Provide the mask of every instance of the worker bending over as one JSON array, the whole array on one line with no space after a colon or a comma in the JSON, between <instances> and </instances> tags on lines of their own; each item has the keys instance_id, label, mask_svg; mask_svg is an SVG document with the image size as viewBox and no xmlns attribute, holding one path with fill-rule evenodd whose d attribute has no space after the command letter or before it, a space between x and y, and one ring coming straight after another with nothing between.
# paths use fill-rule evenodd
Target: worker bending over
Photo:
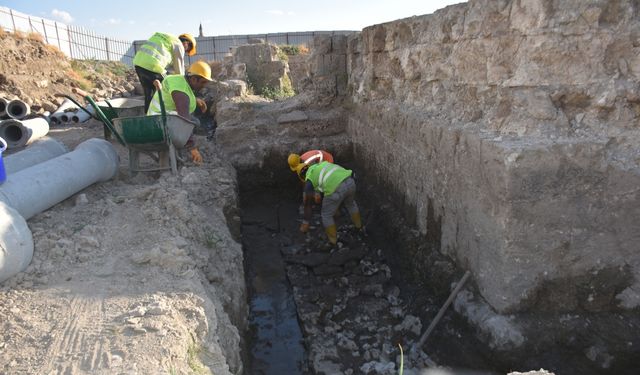
<instances>
[{"instance_id":1,"label":"worker bending over","mask_svg":"<svg viewBox=\"0 0 640 375\"><path fill-rule=\"evenodd\" d=\"M301 163L297 167L297 172L300 177L306 181L305 192L303 195L303 200L310 199L310 193L314 191L324 193L324 198L322 202L321 215L323 225L329 241L332 245L336 245L337 241L337 228L334 220L334 216L339 208L340 204L344 204L351 216L352 221L357 229L362 229L361 216L355 198L356 187L355 182L351 176L353 172L336 164L325 161L310 165ZM311 218L311 209L305 205L304 218L299 230L305 234L309 228L309 222Z\"/></svg>"},{"instance_id":2,"label":"worker bending over","mask_svg":"<svg viewBox=\"0 0 640 375\"><path fill-rule=\"evenodd\" d=\"M190 66L186 75L170 75L166 77L162 84L162 93L165 109L167 113L176 113L180 116L188 120L198 105L202 112L206 112L206 103L201 99L196 99L195 94L203 88L211 81L211 69L208 63L202 61L198 61ZM202 162L202 158L196 146L192 135L187 143L186 148L190 148L190 152L194 163L199 164ZM154 115L161 114L161 109L157 91L153 97L146 115Z\"/></svg>"},{"instance_id":3,"label":"worker bending over","mask_svg":"<svg viewBox=\"0 0 640 375\"><path fill-rule=\"evenodd\" d=\"M310 150L300 155L291 153L288 157L288 164L292 172L296 172L297 168L301 163L309 165L326 161L333 163L334 159L332 155L328 152L323 150ZM322 198L322 193L316 191L315 196L315 203L320 205ZM312 202L313 201L309 200L304 204L311 206ZM304 186L304 180L301 178L300 180L302 181Z\"/></svg>"},{"instance_id":4,"label":"worker bending over","mask_svg":"<svg viewBox=\"0 0 640 375\"><path fill-rule=\"evenodd\" d=\"M136 73L142 86L145 98L145 112L148 111L149 105L155 90L153 83L156 80L162 82L167 72L168 67L172 67L172 74L185 75L185 70L184 57L185 51L190 57L196 54L196 39L190 34L186 33L176 37L172 35L164 33L156 32L140 48L135 54L133 62Z\"/></svg>"}]
</instances>

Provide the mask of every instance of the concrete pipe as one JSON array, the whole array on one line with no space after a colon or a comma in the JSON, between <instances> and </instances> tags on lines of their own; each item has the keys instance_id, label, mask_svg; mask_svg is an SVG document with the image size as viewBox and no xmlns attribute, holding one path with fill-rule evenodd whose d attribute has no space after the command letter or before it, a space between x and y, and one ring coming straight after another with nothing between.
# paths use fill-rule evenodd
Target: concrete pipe
<instances>
[{"instance_id":1,"label":"concrete pipe","mask_svg":"<svg viewBox=\"0 0 640 375\"><path fill-rule=\"evenodd\" d=\"M117 174L119 161L116 151L110 143L102 139L93 138L82 143L73 151L14 173L0 188L0 200L11 206L27 220L37 214L60 202L94 183L111 179Z\"/></svg>"},{"instance_id":2,"label":"concrete pipe","mask_svg":"<svg viewBox=\"0 0 640 375\"><path fill-rule=\"evenodd\" d=\"M26 117L30 112L30 106L23 101L18 99L14 99L7 103L6 108L6 112L9 117L15 119L20 120Z\"/></svg>"},{"instance_id":3,"label":"concrete pipe","mask_svg":"<svg viewBox=\"0 0 640 375\"><path fill-rule=\"evenodd\" d=\"M14 209L3 202L0 202L0 283L8 279L18 273L25 270L30 263L32 259L34 248L32 233L28 227L25 219Z\"/></svg>"},{"instance_id":4,"label":"concrete pipe","mask_svg":"<svg viewBox=\"0 0 640 375\"><path fill-rule=\"evenodd\" d=\"M0 135L7 143L9 148L16 147L22 147L46 135L49 131L49 123L44 117L37 117L27 120L23 120L7 119L0 122Z\"/></svg>"},{"instance_id":5,"label":"concrete pipe","mask_svg":"<svg viewBox=\"0 0 640 375\"><path fill-rule=\"evenodd\" d=\"M66 146L60 142L50 137L44 137L34 142L30 146L23 150L7 156L3 158L6 173L9 179L12 174L32 166L69 152Z\"/></svg>"},{"instance_id":6,"label":"concrete pipe","mask_svg":"<svg viewBox=\"0 0 640 375\"><path fill-rule=\"evenodd\" d=\"M71 101L72 100L66 99L65 99L59 107L51 115L51 117L55 117L62 122L68 122L69 117L70 117L65 111L70 108L77 108L76 104ZM66 121L62 121L61 118L63 116L68 119Z\"/></svg>"},{"instance_id":7,"label":"concrete pipe","mask_svg":"<svg viewBox=\"0 0 640 375\"><path fill-rule=\"evenodd\" d=\"M6 110L7 109L7 105L9 101L3 98L0 98L0 119L3 119L8 117Z\"/></svg>"},{"instance_id":8,"label":"concrete pipe","mask_svg":"<svg viewBox=\"0 0 640 375\"><path fill-rule=\"evenodd\" d=\"M84 110L80 109L79 110L75 112L71 118L71 121L75 123L83 123L90 119L91 115ZM91 113L95 112L91 109L87 109L90 113ZM91 108L93 107L88 107Z\"/></svg>"}]
</instances>

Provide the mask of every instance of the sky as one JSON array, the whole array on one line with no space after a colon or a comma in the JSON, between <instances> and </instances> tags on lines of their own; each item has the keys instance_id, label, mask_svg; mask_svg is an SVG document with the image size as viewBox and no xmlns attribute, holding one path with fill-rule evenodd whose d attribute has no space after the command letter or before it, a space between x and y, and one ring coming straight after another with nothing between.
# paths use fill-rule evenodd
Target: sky
<instances>
[{"instance_id":1,"label":"sky","mask_svg":"<svg viewBox=\"0 0 640 375\"><path fill-rule=\"evenodd\" d=\"M0 0L0 5L27 14L87 28L99 35L121 40L144 40L158 30L176 35L187 32L197 36L200 23L205 36L236 35L304 31L349 30L360 30L368 26L417 15L429 14L448 5L464 2L463 0L336 0L296 1L284 0L268 1L242 0L210 1L176 0L106 0L102 1L74 0Z\"/></svg>"}]
</instances>

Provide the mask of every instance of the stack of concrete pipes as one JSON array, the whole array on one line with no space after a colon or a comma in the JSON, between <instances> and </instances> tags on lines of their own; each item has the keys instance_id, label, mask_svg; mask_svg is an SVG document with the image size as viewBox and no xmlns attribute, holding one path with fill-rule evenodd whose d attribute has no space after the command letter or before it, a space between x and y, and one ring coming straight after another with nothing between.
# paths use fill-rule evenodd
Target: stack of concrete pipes
<instances>
[{"instance_id":1,"label":"stack of concrete pipes","mask_svg":"<svg viewBox=\"0 0 640 375\"><path fill-rule=\"evenodd\" d=\"M7 143L7 148L22 147L46 135L49 130L49 125L47 117L47 113L27 119L24 119L30 115L30 106L22 100L16 99L10 101L3 98L0 98L0 128L0 137L4 139Z\"/></svg>"},{"instance_id":2,"label":"stack of concrete pipes","mask_svg":"<svg viewBox=\"0 0 640 375\"><path fill-rule=\"evenodd\" d=\"M119 163L116 151L109 142L96 138L87 140L76 147L74 151L68 153L65 146L53 139L46 137L23 150L3 158L8 179L0 186L0 283L26 269L33 257L34 245L32 235L27 225L26 220L75 194L94 183L111 179L117 174Z\"/></svg>"},{"instance_id":3,"label":"stack of concrete pipes","mask_svg":"<svg viewBox=\"0 0 640 375\"><path fill-rule=\"evenodd\" d=\"M75 103L68 99L65 99L58 109L48 117L52 125L55 125L71 123L82 123L90 119L91 115L89 115L94 113L93 107L89 106L83 109L77 107Z\"/></svg>"}]
</instances>

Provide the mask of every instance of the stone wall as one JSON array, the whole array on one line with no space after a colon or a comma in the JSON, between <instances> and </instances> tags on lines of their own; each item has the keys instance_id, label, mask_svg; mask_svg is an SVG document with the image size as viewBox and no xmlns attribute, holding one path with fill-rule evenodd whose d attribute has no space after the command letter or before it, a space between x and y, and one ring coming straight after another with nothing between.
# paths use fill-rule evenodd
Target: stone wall
<instances>
[{"instance_id":1,"label":"stone wall","mask_svg":"<svg viewBox=\"0 0 640 375\"><path fill-rule=\"evenodd\" d=\"M426 15L369 27L348 39L346 60L348 75L347 93L353 104L349 109L348 131L354 143L355 154L408 201L421 231L436 230L441 252L456 260L462 268L470 269L483 297L498 312L532 311L606 311L640 307L640 204L638 197L640 182L640 85L640 5L634 1L473 0ZM435 212L437 226L427 224L428 210Z\"/></svg>"}]
</instances>

